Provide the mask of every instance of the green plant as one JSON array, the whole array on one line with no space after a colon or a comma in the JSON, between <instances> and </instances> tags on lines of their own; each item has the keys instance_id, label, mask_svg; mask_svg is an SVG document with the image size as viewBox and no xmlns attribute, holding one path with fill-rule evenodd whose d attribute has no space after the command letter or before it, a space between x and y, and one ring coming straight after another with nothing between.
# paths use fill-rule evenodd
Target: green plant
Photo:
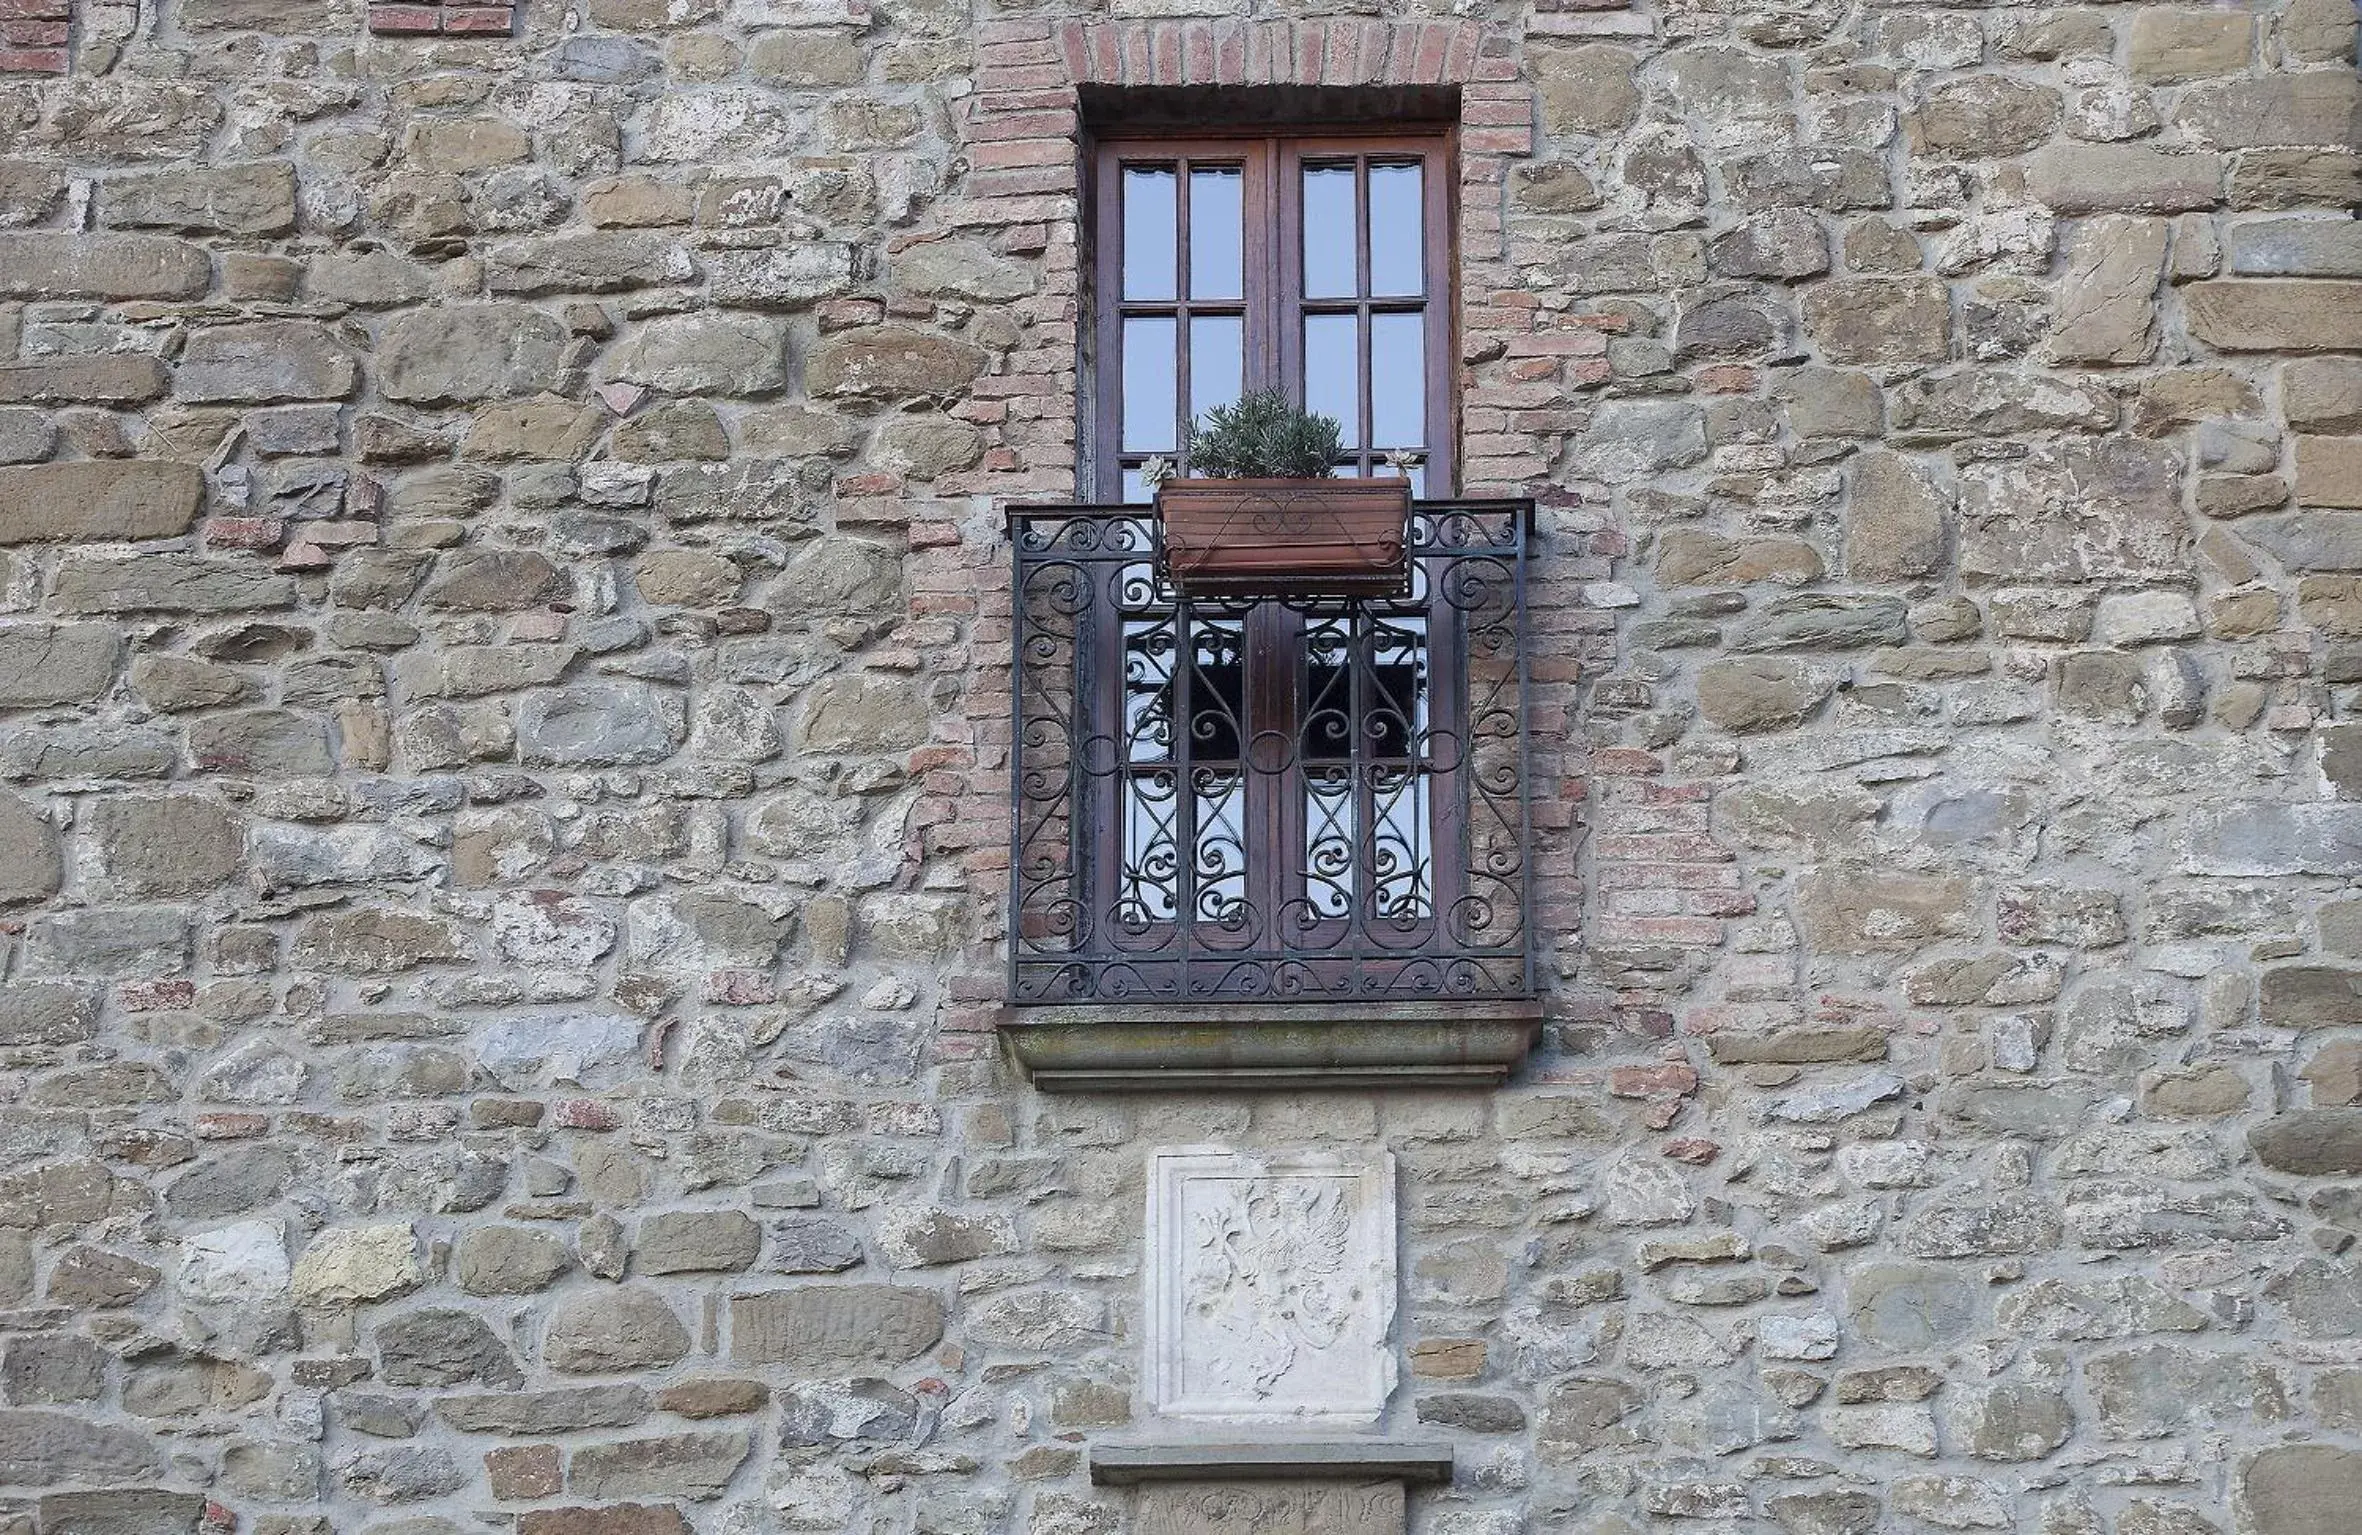
<instances>
[{"instance_id":1,"label":"green plant","mask_svg":"<svg viewBox=\"0 0 2362 1535\"><path fill-rule=\"evenodd\" d=\"M1209 478L1326 478L1343 453L1340 425L1334 418L1295 407L1276 388L1248 393L1232 404L1213 406L1188 432L1188 453L1192 475Z\"/></svg>"}]
</instances>

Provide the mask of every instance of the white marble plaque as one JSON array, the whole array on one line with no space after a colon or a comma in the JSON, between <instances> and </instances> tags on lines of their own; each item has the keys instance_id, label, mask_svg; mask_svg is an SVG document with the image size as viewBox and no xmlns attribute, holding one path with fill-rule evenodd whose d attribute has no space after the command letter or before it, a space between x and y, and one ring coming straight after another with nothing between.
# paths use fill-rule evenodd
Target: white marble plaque
<instances>
[{"instance_id":1,"label":"white marble plaque","mask_svg":"<svg viewBox=\"0 0 2362 1535\"><path fill-rule=\"evenodd\" d=\"M1152 1151L1148 1183L1147 1392L1151 1409L1170 1418L1368 1422L1380 1415L1397 1379L1392 1333L1396 1300L1394 1166L1390 1153L1237 1152L1212 1146Z\"/></svg>"}]
</instances>

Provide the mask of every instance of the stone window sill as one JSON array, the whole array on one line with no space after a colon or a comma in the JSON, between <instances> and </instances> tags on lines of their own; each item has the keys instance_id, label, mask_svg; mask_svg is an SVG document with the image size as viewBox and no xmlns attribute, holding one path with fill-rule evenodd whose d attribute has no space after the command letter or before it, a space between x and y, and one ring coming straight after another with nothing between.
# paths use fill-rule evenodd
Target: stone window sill
<instances>
[{"instance_id":1,"label":"stone window sill","mask_svg":"<svg viewBox=\"0 0 2362 1535\"><path fill-rule=\"evenodd\" d=\"M1453 1469L1453 1450L1447 1443L1381 1439L1294 1439L1277 1437L1243 1441L1188 1440L1167 1442L1102 1441L1090 1449L1090 1475L1097 1485L1128 1485L1164 1481L1310 1480L1397 1480L1407 1483L1449 1483Z\"/></svg>"},{"instance_id":2,"label":"stone window sill","mask_svg":"<svg viewBox=\"0 0 2362 1535\"><path fill-rule=\"evenodd\" d=\"M1348 1004L1247 1003L1013 1008L999 1025L1012 1053L1037 1088L1044 1091L1169 1091L1195 1088L1282 1089L1405 1086L1498 1086L1520 1066L1537 1036L1542 1009L1535 1000Z\"/></svg>"}]
</instances>

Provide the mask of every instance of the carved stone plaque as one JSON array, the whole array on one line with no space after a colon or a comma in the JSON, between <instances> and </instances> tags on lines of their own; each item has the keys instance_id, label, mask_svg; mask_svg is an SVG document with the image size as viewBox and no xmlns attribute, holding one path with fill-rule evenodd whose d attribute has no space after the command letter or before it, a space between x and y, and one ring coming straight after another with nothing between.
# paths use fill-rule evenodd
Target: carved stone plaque
<instances>
[{"instance_id":1,"label":"carved stone plaque","mask_svg":"<svg viewBox=\"0 0 2362 1535\"><path fill-rule=\"evenodd\" d=\"M1405 1528L1405 1494L1400 1481L1359 1482L1271 1482L1150 1484L1141 1488L1137 1509L1137 1535L1402 1535Z\"/></svg>"},{"instance_id":2,"label":"carved stone plaque","mask_svg":"<svg viewBox=\"0 0 2362 1535\"><path fill-rule=\"evenodd\" d=\"M1166 1416L1203 1419L1372 1421L1381 1413L1397 1379L1391 1333L1396 1302L1394 1168L1391 1154L1243 1153L1209 1146L1155 1150L1148 1181L1147 1392L1152 1409Z\"/></svg>"}]
</instances>

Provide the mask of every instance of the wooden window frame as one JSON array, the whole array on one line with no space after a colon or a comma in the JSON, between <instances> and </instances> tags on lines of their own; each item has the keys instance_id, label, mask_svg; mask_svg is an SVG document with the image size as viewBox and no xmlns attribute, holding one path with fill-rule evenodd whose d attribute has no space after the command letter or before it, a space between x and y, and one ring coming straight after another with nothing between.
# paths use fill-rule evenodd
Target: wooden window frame
<instances>
[{"instance_id":1,"label":"wooden window frame","mask_svg":"<svg viewBox=\"0 0 2362 1535\"><path fill-rule=\"evenodd\" d=\"M1086 234L1092 247L1087 290L1092 344L1082 422L1084 480L1094 498L1111 505L1122 500L1122 323L1129 316L1173 314L1181 337L1194 308L1242 313L1245 388L1279 387L1302 404L1302 318L1307 313L1356 313L1362 377L1358 450L1366 467L1390 444L1371 444L1370 313L1398 312L1410 305L1368 295L1367 197L1357 197L1356 260L1361 294L1353 299L1305 299L1302 292L1301 172L1305 161L1359 156L1419 162L1423 167L1424 355L1426 450L1424 495L1446 499L1457 491L1457 337L1459 330L1457 129L1445 123L1416 128L1392 124L1361 128L1333 124L1294 133L1266 127L1109 135L1086 143ZM1126 301L1121 294L1120 178L1126 162L1214 160L1246 166L1242 200L1242 299L1196 306L1182 276L1172 301ZM1188 251L1188 176L1183 172L1176 204L1178 249ZM1186 362L1175 380L1180 411L1189 408Z\"/></svg>"},{"instance_id":2,"label":"wooden window frame","mask_svg":"<svg viewBox=\"0 0 2362 1535\"><path fill-rule=\"evenodd\" d=\"M1363 472L1388 473L1379 456L1394 444L1374 443L1370 315L1415 310L1423 316L1425 497L1446 500L1456 488L1457 410L1457 141L1453 127L1436 125L1110 133L1087 147L1093 359L1085 409L1086 481L1105 504L1121 503L1127 454L1122 443L1123 322L1146 315L1174 319L1176 417L1185 422L1191 396L1187 335L1194 314L1241 315L1244 388L1280 387L1303 403L1303 319L1312 313L1355 316L1359 419L1352 432ZM1255 742L1286 741L1291 761L1302 747L1307 666L1304 613L1273 601L1239 612L1244 714L1239 763L1246 898L1263 916L1268 944L1282 910L1305 896L1305 762L1278 776L1248 767ZM1339 298L1307 298L1304 292L1302 181L1304 168L1331 159L1356 163L1355 294ZM1170 299L1132 300L1123 297L1122 178L1127 165L1169 165L1175 173L1175 281ZM1421 166L1423 290L1416 296L1372 295L1367 165L1413 162ZM1197 300L1189 282L1191 169L1207 163L1241 167L1241 281L1238 299ZM1426 779L1430 910L1425 931L1460 897L1458 864L1444 852L1465 840L1458 779L1466 764L1433 762L1424 750L1404 763ZM1458 615L1433 591L1424 605L1429 719L1453 723L1466 708L1456 680L1462 645ZM1099 782L1089 798L1089 883L1103 906L1118 883L1124 815L1120 772ZM1097 632L1085 665L1092 710L1101 721L1122 720L1123 623ZM1223 950L1146 937L1145 968L1166 974L1221 966ZM1367 782L1356 782L1357 866L1366 879L1377 829ZM1194 842L1188 783L1179 781L1174 835L1185 856ZM1345 919L1326 919L1321 937L1345 929ZM1399 604L1377 604L1378 613L1410 616ZM1415 955L1421 940L1406 932L1403 945ZM1347 685L1364 687L1357 664Z\"/></svg>"}]
</instances>

